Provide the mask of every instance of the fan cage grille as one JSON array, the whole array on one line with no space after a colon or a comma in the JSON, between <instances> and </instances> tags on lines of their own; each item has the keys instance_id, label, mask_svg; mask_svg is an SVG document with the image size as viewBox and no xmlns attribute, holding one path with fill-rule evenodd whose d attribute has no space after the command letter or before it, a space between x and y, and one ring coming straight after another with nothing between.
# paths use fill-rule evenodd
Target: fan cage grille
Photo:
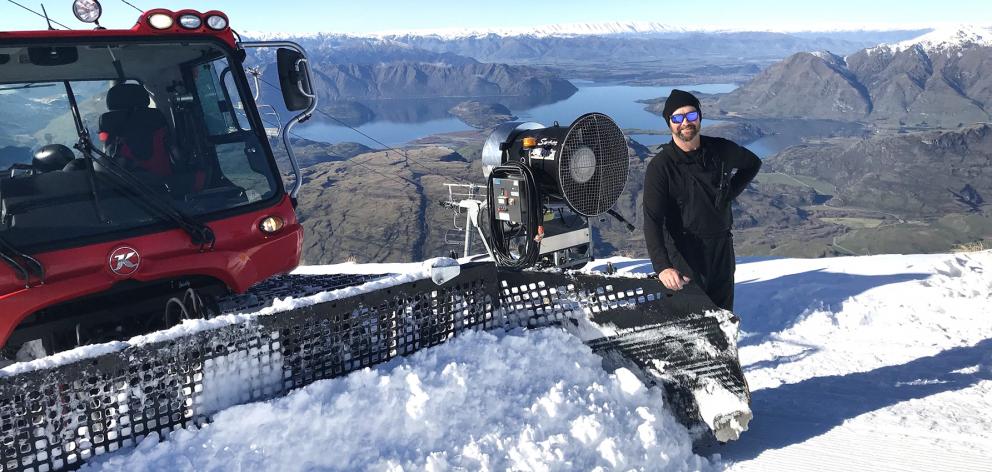
<instances>
[{"instance_id":1,"label":"fan cage grille","mask_svg":"<svg viewBox=\"0 0 992 472\"><path fill-rule=\"evenodd\" d=\"M585 216L596 216L606 212L615 204L624 189L628 175L629 163L627 144L621 129L606 115L594 113L579 118L570 128L562 146L558 178L564 199L575 211ZM581 147L588 147L592 149L596 157L595 173L588 181L581 183L574 180L571 173L572 157Z\"/></svg>"}]
</instances>

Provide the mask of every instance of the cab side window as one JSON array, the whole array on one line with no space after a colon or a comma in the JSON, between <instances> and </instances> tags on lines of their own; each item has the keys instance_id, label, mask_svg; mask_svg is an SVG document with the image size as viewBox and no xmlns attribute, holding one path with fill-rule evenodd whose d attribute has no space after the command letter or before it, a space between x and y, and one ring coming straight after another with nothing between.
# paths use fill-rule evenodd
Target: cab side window
<instances>
[{"instance_id":1,"label":"cab side window","mask_svg":"<svg viewBox=\"0 0 992 472\"><path fill-rule=\"evenodd\" d=\"M276 187L262 148L247 116L226 57L216 60L196 66L193 76L196 93L208 135L207 141L216 155L220 171L227 180L243 189L249 202L257 201L271 196L274 192Z\"/></svg>"}]
</instances>

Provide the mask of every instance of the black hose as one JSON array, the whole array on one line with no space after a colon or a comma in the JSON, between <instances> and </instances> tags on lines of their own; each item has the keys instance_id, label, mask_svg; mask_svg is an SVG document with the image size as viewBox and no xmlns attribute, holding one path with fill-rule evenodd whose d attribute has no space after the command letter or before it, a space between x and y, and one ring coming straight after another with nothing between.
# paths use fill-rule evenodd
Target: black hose
<instances>
[{"instance_id":1,"label":"black hose","mask_svg":"<svg viewBox=\"0 0 992 472\"><path fill-rule=\"evenodd\" d=\"M488 186L488 201L489 231L483 231L498 267L514 270L521 270L535 265L540 255L540 239L543 235L542 219L543 215L540 192L533 174L529 168L517 163L508 163L493 169L489 176ZM515 228L506 228L509 224L496 219L496 198L493 183L493 178L514 178L523 180L522 193L519 198L524 206L523 222ZM518 256L513 255L511 239L524 237L527 243L518 251Z\"/></svg>"}]
</instances>

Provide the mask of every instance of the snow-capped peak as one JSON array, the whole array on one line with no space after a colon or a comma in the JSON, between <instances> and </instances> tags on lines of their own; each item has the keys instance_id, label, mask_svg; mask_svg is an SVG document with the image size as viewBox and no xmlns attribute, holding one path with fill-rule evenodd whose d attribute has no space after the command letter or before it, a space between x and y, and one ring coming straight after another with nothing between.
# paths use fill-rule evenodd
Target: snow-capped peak
<instances>
[{"instance_id":1,"label":"snow-capped peak","mask_svg":"<svg viewBox=\"0 0 992 472\"><path fill-rule=\"evenodd\" d=\"M633 34L682 33L690 30L685 28L667 25L657 22L618 22L553 24L525 27L475 29L465 28L453 28L389 31L383 31L371 34L378 37L401 36L435 36L447 39L481 36L492 34L500 36L514 36L527 35L540 37L555 36L579 36Z\"/></svg>"},{"instance_id":2,"label":"snow-capped peak","mask_svg":"<svg viewBox=\"0 0 992 472\"><path fill-rule=\"evenodd\" d=\"M960 49L974 47L992 47L992 26L966 25L957 25L959 26L937 28L930 32L918 37L897 43L882 45L881 47L897 52L917 47L921 48L928 52L936 52L954 49Z\"/></svg>"},{"instance_id":3,"label":"snow-capped peak","mask_svg":"<svg viewBox=\"0 0 992 472\"><path fill-rule=\"evenodd\" d=\"M241 31L245 37L257 40L296 38L304 39L349 38L376 38L433 37L444 40L479 37L494 35L502 37L529 36L542 38L547 37L604 36L627 35L667 35L691 33L711 34L749 32L800 33L825 33L912 30L931 30L936 25L930 24L881 24L843 23L831 24L819 22L792 22L788 24L773 23L686 25L677 25L651 21L616 21L610 22L567 23L509 27L409 29L401 30L387 30L372 32L295 32Z\"/></svg>"},{"instance_id":4,"label":"snow-capped peak","mask_svg":"<svg viewBox=\"0 0 992 472\"><path fill-rule=\"evenodd\" d=\"M342 33L315 32L311 31L299 32L249 30L239 31L240 36L246 40L257 41L267 41L293 39L317 39L348 38L367 39L369 35Z\"/></svg>"},{"instance_id":5,"label":"snow-capped peak","mask_svg":"<svg viewBox=\"0 0 992 472\"><path fill-rule=\"evenodd\" d=\"M812 55L829 62L844 62L845 59L829 51L825 50L819 50L810 52Z\"/></svg>"}]
</instances>

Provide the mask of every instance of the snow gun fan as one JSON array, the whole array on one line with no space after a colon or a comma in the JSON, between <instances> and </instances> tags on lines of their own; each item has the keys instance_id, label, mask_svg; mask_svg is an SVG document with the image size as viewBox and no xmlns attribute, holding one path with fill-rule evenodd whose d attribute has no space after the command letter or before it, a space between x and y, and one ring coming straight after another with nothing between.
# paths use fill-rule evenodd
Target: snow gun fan
<instances>
[{"instance_id":1,"label":"snow gun fan","mask_svg":"<svg viewBox=\"0 0 992 472\"><path fill-rule=\"evenodd\" d=\"M480 218L489 249L499 266L512 269L531 267L574 267L592 260L592 241L588 219L610 211L624 189L629 167L627 144L621 129L607 115L590 112L578 118L570 126L562 127L556 123L549 128L535 122L508 122L497 127L486 141L482 154L484 174L488 177L488 218Z\"/></svg>"}]
</instances>

